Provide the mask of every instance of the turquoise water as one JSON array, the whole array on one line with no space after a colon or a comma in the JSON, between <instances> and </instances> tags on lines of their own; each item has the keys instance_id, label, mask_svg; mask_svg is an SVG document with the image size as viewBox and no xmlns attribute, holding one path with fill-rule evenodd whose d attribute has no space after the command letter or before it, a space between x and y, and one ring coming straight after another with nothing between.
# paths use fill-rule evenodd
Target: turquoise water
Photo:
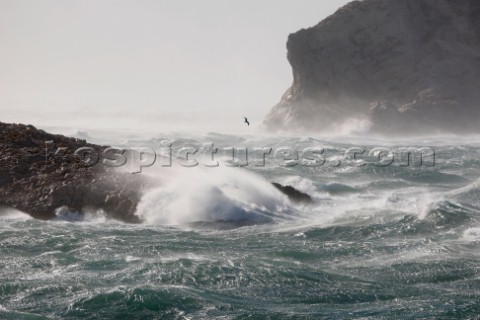
<instances>
[{"instance_id":1,"label":"turquoise water","mask_svg":"<svg viewBox=\"0 0 480 320\"><path fill-rule=\"evenodd\" d=\"M4 210L0 218L0 318L13 319L291 319L457 319L473 319L480 315L480 146L474 143L451 147L435 140L419 144L436 150L435 166L402 166L398 163L383 167L372 165L359 166L281 167L273 163L263 167L212 169L206 173L189 173L193 178L182 184L184 169L174 169L172 177L163 179L157 190L147 192L140 210L146 224L130 225L106 219L99 212L92 212L82 220L64 217L48 222L34 220L16 212ZM224 136L208 136L218 145L225 145L233 140L240 145L277 147L281 144L297 148L318 144L337 151L343 151L355 145L346 143L327 143L305 138L251 140ZM313 207L290 204L267 186L270 181L290 184L312 195L317 203ZM150 175L169 176L167 172L152 168ZM365 144L364 148L371 149L374 144ZM178 224L169 225L173 218Z\"/></svg>"}]
</instances>

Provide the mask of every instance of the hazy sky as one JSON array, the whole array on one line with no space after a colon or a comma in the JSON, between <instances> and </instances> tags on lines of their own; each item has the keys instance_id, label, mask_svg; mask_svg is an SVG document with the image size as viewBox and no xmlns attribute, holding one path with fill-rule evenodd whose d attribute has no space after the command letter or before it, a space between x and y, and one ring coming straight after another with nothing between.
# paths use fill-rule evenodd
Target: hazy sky
<instances>
[{"instance_id":1,"label":"hazy sky","mask_svg":"<svg viewBox=\"0 0 480 320\"><path fill-rule=\"evenodd\" d=\"M173 0L169 1L137 0L0 0L0 121L30 123L40 126L72 126L80 128L123 127L132 129L150 127L167 130L182 130L195 127L194 123L201 124L201 129L209 131L236 131L236 127L241 125L245 114L255 124L259 124L271 107L277 103L292 81L291 69L286 58L285 44L289 33L314 25L349 1L345 0L245 0L241 1L215 0Z\"/></svg>"}]
</instances>

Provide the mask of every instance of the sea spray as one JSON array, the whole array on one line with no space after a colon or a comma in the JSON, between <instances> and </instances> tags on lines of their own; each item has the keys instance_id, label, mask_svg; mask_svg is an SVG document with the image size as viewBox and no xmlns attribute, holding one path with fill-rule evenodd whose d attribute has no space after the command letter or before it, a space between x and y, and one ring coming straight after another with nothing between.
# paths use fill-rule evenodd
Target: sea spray
<instances>
[{"instance_id":1,"label":"sea spray","mask_svg":"<svg viewBox=\"0 0 480 320\"><path fill-rule=\"evenodd\" d=\"M447 140L438 141L426 140L416 144L435 145L438 161L435 167L406 167L396 163L384 168L368 165L348 170L349 166L335 167L276 166L235 168L220 166L215 168L149 167L142 173L155 181L155 189L145 191L138 211L146 220L141 224L129 224L102 218L93 212L82 221L68 220L68 215L53 221L41 221L22 214L0 214L0 306L0 319L49 318L73 319L86 318L171 319L258 318L286 319L297 313L299 319L307 318L324 319L362 318L409 319L419 317L430 319L475 318L479 315L480 207L478 201L478 158L480 146L473 144L460 149L444 145ZM307 206L292 204L270 182L289 184L311 195L316 204ZM283 139L269 137L252 141L253 147L286 145L296 149L321 141L306 137ZM216 144L246 144L240 136L210 135ZM353 143L332 141L324 144L339 150L363 145L364 141ZM252 219L247 223L228 223L236 219ZM197 137L192 143L201 144L203 137ZM201 220L226 222L188 223Z\"/></svg>"},{"instance_id":2,"label":"sea spray","mask_svg":"<svg viewBox=\"0 0 480 320\"><path fill-rule=\"evenodd\" d=\"M286 196L273 187L268 181L261 177L244 169L224 167L209 168L197 167L193 168L173 167L163 171L149 172L150 176L156 176L159 186L145 194L138 206L137 214L145 223L158 224L181 224L200 221L232 221L245 220L261 222L268 222L277 219L292 219L295 210L289 202Z\"/></svg>"}]
</instances>

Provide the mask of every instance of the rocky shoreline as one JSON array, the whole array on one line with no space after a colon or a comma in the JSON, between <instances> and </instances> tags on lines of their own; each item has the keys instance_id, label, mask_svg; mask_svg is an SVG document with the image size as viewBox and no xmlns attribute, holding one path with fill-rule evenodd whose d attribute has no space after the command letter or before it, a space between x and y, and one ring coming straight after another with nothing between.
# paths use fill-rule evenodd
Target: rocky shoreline
<instances>
[{"instance_id":1,"label":"rocky shoreline","mask_svg":"<svg viewBox=\"0 0 480 320\"><path fill-rule=\"evenodd\" d=\"M29 125L0 123L0 206L14 208L24 212L38 219L48 220L56 217L56 212L63 208L73 212L83 213L86 209L97 210L102 210L106 216L132 223L137 223L141 221L135 214L136 207L141 197L140 191L145 187L146 183L142 177L120 172L114 168L105 167L99 162L94 165L88 164L88 154L74 154L78 149L94 150L100 155L104 147L88 143L84 140L57 135L50 134Z\"/></svg>"},{"instance_id":2,"label":"rocky shoreline","mask_svg":"<svg viewBox=\"0 0 480 320\"><path fill-rule=\"evenodd\" d=\"M110 147L91 144L84 140L51 134L30 125L0 123L0 207L13 208L24 212L37 219L48 220L56 218L60 212L74 212L82 215L88 211L100 211L107 217L130 223L141 223L141 219L134 214L144 192L155 184L145 175L132 174L115 167L104 165L104 161L112 158L104 154ZM312 198L290 186L284 186L274 183L273 186L288 197L293 202L312 204Z\"/></svg>"}]
</instances>

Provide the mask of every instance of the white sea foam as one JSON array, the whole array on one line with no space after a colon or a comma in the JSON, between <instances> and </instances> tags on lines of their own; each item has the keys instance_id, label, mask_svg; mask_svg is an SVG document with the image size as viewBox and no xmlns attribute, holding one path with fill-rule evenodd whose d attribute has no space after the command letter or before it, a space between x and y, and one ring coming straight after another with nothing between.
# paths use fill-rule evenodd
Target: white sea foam
<instances>
[{"instance_id":1,"label":"white sea foam","mask_svg":"<svg viewBox=\"0 0 480 320\"><path fill-rule=\"evenodd\" d=\"M102 210L88 210L83 213L75 212L76 211L71 211L66 207L60 207L55 210L55 216L56 214L55 221L72 222L80 222L101 223L106 222L108 219L104 211Z\"/></svg>"},{"instance_id":2,"label":"white sea foam","mask_svg":"<svg viewBox=\"0 0 480 320\"><path fill-rule=\"evenodd\" d=\"M193 168L172 167L167 170L153 174L158 180L159 186L145 194L138 206L137 213L146 223L155 224L180 224L199 221L230 221L247 220L263 222L276 218L288 218L294 211L287 198L264 179L243 169L226 167L208 168L197 167Z\"/></svg>"},{"instance_id":3,"label":"white sea foam","mask_svg":"<svg viewBox=\"0 0 480 320\"><path fill-rule=\"evenodd\" d=\"M465 240L470 241L479 241L480 239L480 228L476 227L474 228L469 228L463 232L462 238Z\"/></svg>"},{"instance_id":4,"label":"white sea foam","mask_svg":"<svg viewBox=\"0 0 480 320\"><path fill-rule=\"evenodd\" d=\"M15 209L5 208L0 208L0 220L25 220L32 219L29 215L21 211Z\"/></svg>"}]
</instances>

